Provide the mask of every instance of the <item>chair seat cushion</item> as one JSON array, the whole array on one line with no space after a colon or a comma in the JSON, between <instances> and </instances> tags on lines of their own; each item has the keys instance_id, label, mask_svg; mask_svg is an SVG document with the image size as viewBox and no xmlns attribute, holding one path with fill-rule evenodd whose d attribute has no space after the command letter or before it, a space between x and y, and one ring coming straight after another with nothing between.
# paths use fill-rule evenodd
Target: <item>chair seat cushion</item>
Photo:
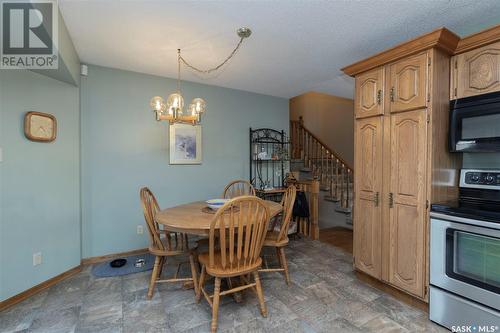
<instances>
[{"instance_id":1,"label":"chair seat cushion","mask_svg":"<svg viewBox=\"0 0 500 333\"><path fill-rule=\"evenodd\" d=\"M278 242L279 232L274 230L272 230L267 232L266 237L264 241L264 246L282 246L287 245L289 241L288 236Z\"/></svg>"},{"instance_id":2,"label":"chair seat cushion","mask_svg":"<svg viewBox=\"0 0 500 333\"><path fill-rule=\"evenodd\" d=\"M260 257L251 265L246 265L243 259L238 261L235 258L231 266L229 263L229 254L226 255L226 267L222 267L222 260L220 250L214 252L214 266L209 268L209 253L207 252L199 254L198 259L201 264L205 265L207 273L210 275L218 277L229 277L241 275L249 273L256 270L260 267L262 263L262 259Z\"/></svg>"}]
</instances>

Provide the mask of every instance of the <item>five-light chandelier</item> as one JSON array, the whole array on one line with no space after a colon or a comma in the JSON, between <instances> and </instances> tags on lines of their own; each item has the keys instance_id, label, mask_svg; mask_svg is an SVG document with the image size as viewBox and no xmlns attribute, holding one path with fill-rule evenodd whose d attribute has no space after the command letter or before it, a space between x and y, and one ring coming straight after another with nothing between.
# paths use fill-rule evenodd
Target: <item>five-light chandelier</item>
<instances>
[{"instance_id":1,"label":"five-light chandelier","mask_svg":"<svg viewBox=\"0 0 500 333\"><path fill-rule=\"evenodd\" d=\"M192 70L201 74L209 74L220 69L222 67L234 56L245 38L248 38L251 34L251 29L244 27L237 29L237 34L240 38L238 44L227 58L217 66L206 70L200 69L190 64L182 57L180 48L178 52L177 60L178 64L177 81L177 91L169 95L166 101L161 97L157 96L153 97L150 102L150 106L156 114L156 121L168 120L170 124L178 122L183 123L190 123L194 125L200 123L202 114L206 111L206 102L201 98L194 98L189 105L185 114L184 109L184 99L181 93L180 87L181 77L181 62L183 64Z\"/></svg>"}]
</instances>

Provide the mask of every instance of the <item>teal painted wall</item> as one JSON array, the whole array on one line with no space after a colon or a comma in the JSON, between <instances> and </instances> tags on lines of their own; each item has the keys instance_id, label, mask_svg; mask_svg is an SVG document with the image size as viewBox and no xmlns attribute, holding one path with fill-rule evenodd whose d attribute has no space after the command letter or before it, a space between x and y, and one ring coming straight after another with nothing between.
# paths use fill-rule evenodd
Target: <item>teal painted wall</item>
<instances>
[{"instance_id":1,"label":"teal painted wall","mask_svg":"<svg viewBox=\"0 0 500 333\"><path fill-rule=\"evenodd\" d=\"M83 257L96 256L146 247L148 243L147 234L136 235L136 226L144 224L139 198L139 189L143 186L149 186L156 195L161 206L166 207L197 200L219 197L226 183L235 178L249 178L249 127L270 127L288 131L289 108L287 99L280 98L195 83L183 82L181 88L187 104L193 97L203 97L209 106L202 124L203 148L203 163L199 165L169 165L168 144L168 125L164 122L156 122L148 104L153 95L166 96L175 89L175 80L125 71L93 66L89 66L89 76L81 79L82 157L82 221Z\"/></svg>"},{"instance_id":2,"label":"teal painted wall","mask_svg":"<svg viewBox=\"0 0 500 333\"><path fill-rule=\"evenodd\" d=\"M3 160L0 165L0 301L8 298L78 265L81 257L80 238L79 167L79 89L73 85L61 82L29 71L19 70L2 70L0 74L0 145L3 149ZM23 130L23 116L28 111L37 111L50 113L56 116L58 124L57 139L51 143L39 143L30 141L25 138ZM44 259L42 265L32 266L32 254L41 251Z\"/></svg>"}]
</instances>

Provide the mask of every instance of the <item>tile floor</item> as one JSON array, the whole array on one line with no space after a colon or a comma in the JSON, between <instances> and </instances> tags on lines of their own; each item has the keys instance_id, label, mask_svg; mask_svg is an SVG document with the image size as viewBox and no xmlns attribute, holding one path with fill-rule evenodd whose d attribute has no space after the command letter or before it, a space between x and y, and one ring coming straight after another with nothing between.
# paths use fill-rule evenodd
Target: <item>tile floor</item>
<instances>
[{"instance_id":1,"label":"tile floor","mask_svg":"<svg viewBox=\"0 0 500 333\"><path fill-rule=\"evenodd\" d=\"M352 256L341 249L324 243L302 239L292 241L286 251L291 271L292 284L288 287L279 273L261 274L269 314L267 318L260 317L256 296L250 291L244 293L242 303L235 303L232 297L223 297L219 313L219 332L424 332L446 332L445 329L430 322L426 313L402 303L394 298L357 280L352 271ZM90 267L86 267L82 272L15 306L0 313L0 332L208 332L211 315L210 309L205 300L196 305L192 290L183 290L180 285L160 284L152 300L147 300L146 295L149 278L149 272L114 278L94 278L90 272Z\"/></svg>"}]
</instances>

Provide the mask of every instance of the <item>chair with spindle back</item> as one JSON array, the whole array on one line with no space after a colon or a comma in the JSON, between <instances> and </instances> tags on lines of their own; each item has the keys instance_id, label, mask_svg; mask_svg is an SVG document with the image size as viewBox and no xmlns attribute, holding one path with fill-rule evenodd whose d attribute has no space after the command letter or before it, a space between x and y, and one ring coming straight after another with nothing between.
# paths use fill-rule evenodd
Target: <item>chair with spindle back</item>
<instances>
[{"instance_id":1,"label":"chair with spindle back","mask_svg":"<svg viewBox=\"0 0 500 333\"><path fill-rule=\"evenodd\" d=\"M227 199L231 199L236 197L249 195L254 196L256 195L255 189L251 183L245 180L234 180L229 183L224 189L222 196L222 198ZM205 249L208 245L208 238L203 238L198 240L199 247ZM231 284L231 280L229 278L227 283Z\"/></svg>"},{"instance_id":2,"label":"chair with spindle back","mask_svg":"<svg viewBox=\"0 0 500 333\"><path fill-rule=\"evenodd\" d=\"M259 272L284 272L286 283L290 285L290 279L287 262L284 249L289 242L288 231L292 217L292 213L297 191L295 186L291 184L287 189L283 196L281 203L283 207L283 211L282 215L281 224L279 231L272 229L267 232L264 242L264 247L275 247L280 267L278 268L270 268L260 269Z\"/></svg>"},{"instance_id":3,"label":"chair with spindle back","mask_svg":"<svg viewBox=\"0 0 500 333\"><path fill-rule=\"evenodd\" d=\"M140 196L144 213L145 220L149 231L150 241L149 252L155 256L155 261L152 273L147 296L150 300L153 295L156 283L171 282L180 282L193 281L196 295L198 289L197 272L195 263L196 251L197 247L196 243L190 243L187 234L172 232L160 228L160 225L156 222L155 217L156 213L160 210L157 200L151 191L146 186L140 190ZM181 256L188 255L191 268L191 277L182 278L178 278L180 268L183 263L179 263L174 277L169 279L160 279L163 267L166 263L167 257Z\"/></svg>"},{"instance_id":4,"label":"chair with spindle back","mask_svg":"<svg viewBox=\"0 0 500 333\"><path fill-rule=\"evenodd\" d=\"M220 296L231 294L251 287L258 296L261 314L267 317L267 312L258 270L262 263L260 256L270 217L269 209L261 199L254 196L243 196L232 199L219 209L212 220L209 233L209 252L198 255L199 260L202 265L197 297L198 302L202 293L212 308L211 332L216 332ZM228 278L240 276L241 285L221 292L220 287L222 278ZM204 284L207 275L213 276L215 280L214 294L210 295L205 291ZM246 277L251 274L253 275L253 282Z\"/></svg>"},{"instance_id":5,"label":"chair with spindle back","mask_svg":"<svg viewBox=\"0 0 500 333\"><path fill-rule=\"evenodd\" d=\"M253 186L249 181L243 180L235 180L231 182L224 188L224 189L222 197L228 199L230 199L241 196L255 196L256 194L255 190Z\"/></svg>"}]
</instances>

